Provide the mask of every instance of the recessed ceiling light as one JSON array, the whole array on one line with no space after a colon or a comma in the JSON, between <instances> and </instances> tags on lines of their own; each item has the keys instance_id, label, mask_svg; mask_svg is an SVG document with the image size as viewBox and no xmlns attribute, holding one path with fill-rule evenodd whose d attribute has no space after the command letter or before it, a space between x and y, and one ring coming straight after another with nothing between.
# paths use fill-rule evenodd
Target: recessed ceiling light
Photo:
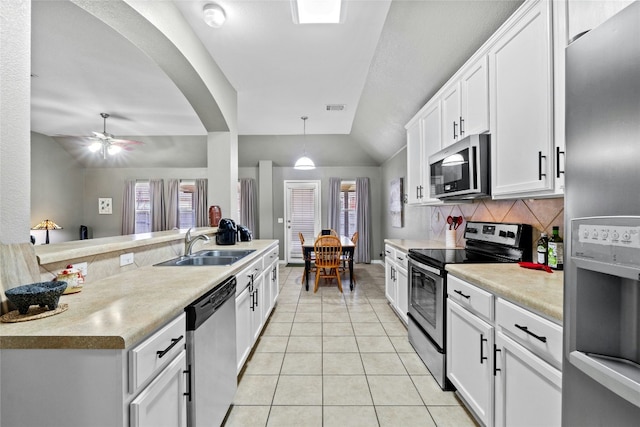
<instances>
[{"instance_id":1,"label":"recessed ceiling light","mask_svg":"<svg viewBox=\"0 0 640 427\"><path fill-rule=\"evenodd\" d=\"M291 0L293 17L294 23L299 24L316 24L341 23L341 16L343 12L342 4L342 0Z\"/></svg>"}]
</instances>

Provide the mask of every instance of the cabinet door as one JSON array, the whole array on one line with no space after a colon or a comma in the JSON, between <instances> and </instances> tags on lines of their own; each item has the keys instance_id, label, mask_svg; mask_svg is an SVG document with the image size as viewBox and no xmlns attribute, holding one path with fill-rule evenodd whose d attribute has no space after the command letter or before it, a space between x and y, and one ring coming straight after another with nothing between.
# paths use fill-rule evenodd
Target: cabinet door
<instances>
[{"instance_id":1,"label":"cabinet door","mask_svg":"<svg viewBox=\"0 0 640 427\"><path fill-rule=\"evenodd\" d=\"M236 298L236 343L237 349L236 353L237 357L237 373L239 373L250 352L252 344L251 321L253 306L253 297L249 287L246 287Z\"/></svg>"},{"instance_id":2,"label":"cabinet door","mask_svg":"<svg viewBox=\"0 0 640 427\"><path fill-rule=\"evenodd\" d=\"M422 169L421 160L422 156L421 149L421 143L420 120L417 120L407 128L407 179L405 192L408 194L408 204L418 204L421 202L423 189L422 184Z\"/></svg>"},{"instance_id":3,"label":"cabinet door","mask_svg":"<svg viewBox=\"0 0 640 427\"><path fill-rule=\"evenodd\" d=\"M491 84L492 177L492 196L513 197L534 193L540 194L553 188L553 130L552 126L553 102L550 17L548 0L529 3L529 8L496 42L489 52Z\"/></svg>"},{"instance_id":4,"label":"cabinet door","mask_svg":"<svg viewBox=\"0 0 640 427\"><path fill-rule=\"evenodd\" d=\"M485 425L493 425L493 360L492 356L493 342L493 327L452 301L447 299L447 323L448 327L447 336L448 347L446 356L447 364L447 376L454 385L469 407L481 421Z\"/></svg>"},{"instance_id":5,"label":"cabinet door","mask_svg":"<svg viewBox=\"0 0 640 427\"><path fill-rule=\"evenodd\" d=\"M276 260L273 264L271 268L270 279L270 293L269 291L270 299L270 311L272 311L275 306L277 299L279 295L279 274L278 261Z\"/></svg>"},{"instance_id":6,"label":"cabinet door","mask_svg":"<svg viewBox=\"0 0 640 427\"><path fill-rule=\"evenodd\" d=\"M439 199L431 198L431 177L430 172L429 157L439 151L442 147L441 134L442 117L441 116L441 103L437 100L425 109L425 113L421 119L422 141L422 156L421 163L423 168L422 175L422 185L424 190L422 202L426 204L439 204L443 203Z\"/></svg>"},{"instance_id":7,"label":"cabinet door","mask_svg":"<svg viewBox=\"0 0 640 427\"><path fill-rule=\"evenodd\" d=\"M172 427L186 427L186 405L184 372L186 368L186 351L182 349L181 353L130 403L130 413L131 427L159 427L163 426Z\"/></svg>"},{"instance_id":8,"label":"cabinet door","mask_svg":"<svg viewBox=\"0 0 640 427\"><path fill-rule=\"evenodd\" d=\"M385 260L385 294L389 302L392 306L396 306L396 295L397 291L395 278L396 274L395 264L387 258Z\"/></svg>"},{"instance_id":9,"label":"cabinet door","mask_svg":"<svg viewBox=\"0 0 640 427\"><path fill-rule=\"evenodd\" d=\"M472 64L462 76L460 83L461 87L461 108L460 133L461 137L465 137L469 135L485 133L489 131L489 91L488 68L488 56L484 56Z\"/></svg>"},{"instance_id":10,"label":"cabinet door","mask_svg":"<svg viewBox=\"0 0 640 427\"><path fill-rule=\"evenodd\" d=\"M265 301L265 288L264 284L269 272L266 272L258 277L254 282L253 299L253 309L251 312L251 346L255 343L258 338L264 323L264 319L267 312Z\"/></svg>"},{"instance_id":11,"label":"cabinet door","mask_svg":"<svg viewBox=\"0 0 640 427\"><path fill-rule=\"evenodd\" d=\"M561 426L561 389L562 377L561 372L509 338L501 332L496 332L496 367L500 370L496 372L495 383L496 390L495 413L496 426Z\"/></svg>"},{"instance_id":12,"label":"cabinet door","mask_svg":"<svg viewBox=\"0 0 640 427\"><path fill-rule=\"evenodd\" d=\"M398 312L401 318L406 325L408 323L408 319L407 315L408 311L408 296L409 292L408 285L408 273L406 269L400 268L396 268L396 275L397 278L396 283L396 293L397 291L396 305Z\"/></svg>"},{"instance_id":13,"label":"cabinet door","mask_svg":"<svg viewBox=\"0 0 640 427\"><path fill-rule=\"evenodd\" d=\"M442 146L443 148L457 142L460 138L461 96L459 82L456 82L444 90L442 96Z\"/></svg>"}]
</instances>

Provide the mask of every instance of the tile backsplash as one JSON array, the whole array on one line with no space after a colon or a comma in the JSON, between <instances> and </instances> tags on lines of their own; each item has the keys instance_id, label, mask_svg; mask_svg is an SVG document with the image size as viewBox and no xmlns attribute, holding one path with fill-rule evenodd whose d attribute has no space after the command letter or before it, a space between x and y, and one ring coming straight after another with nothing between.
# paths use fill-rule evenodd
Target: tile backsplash
<instances>
[{"instance_id":1,"label":"tile backsplash","mask_svg":"<svg viewBox=\"0 0 640 427\"><path fill-rule=\"evenodd\" d=\"M546 232L551 236L552 226L560 226L560 235L564 237L564 198L554 198L550 199L525 199L503 200L480 200L465 204L437 206L431 208L431 239L445 242L445 234L448 227L447 216L462 216L464 220L457 233L457 242L458 246L464 246L464 229L467 221L509 222L530 224L533 229L533 242L536 242L542 232Z\"/></svg>"}]
</instances>

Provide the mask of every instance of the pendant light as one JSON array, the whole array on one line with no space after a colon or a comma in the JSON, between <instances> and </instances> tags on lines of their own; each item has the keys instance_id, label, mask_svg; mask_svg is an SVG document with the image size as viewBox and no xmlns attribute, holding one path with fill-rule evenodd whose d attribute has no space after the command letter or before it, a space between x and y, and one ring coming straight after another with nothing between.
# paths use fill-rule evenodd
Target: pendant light
<instances>
[{"instance_id":1,"label":"pendant light","mask_svg":"<svg viewBox=\"0 0 640 427\"><path fill-rule=\"evenodd\" d=\"M309 118L306 116L302 116L301 118L303 121L303 148L304 146L303 156L298 159L295 164L294 169L303 170L310 170L315 169L315 165L313 161L306 155L306 120Z\"/></svg>"}]
</instances>

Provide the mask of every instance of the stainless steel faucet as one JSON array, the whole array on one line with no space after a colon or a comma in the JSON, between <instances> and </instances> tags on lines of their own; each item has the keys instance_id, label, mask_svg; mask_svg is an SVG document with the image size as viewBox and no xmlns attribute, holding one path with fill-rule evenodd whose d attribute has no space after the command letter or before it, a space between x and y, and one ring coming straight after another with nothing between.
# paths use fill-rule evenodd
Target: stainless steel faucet
<instances>
[{"instance_id":1,"label":"stainless steel faucet","mask_svg":"<svg viewBox=\"0 0 640 427\"><path fill-rule=\"evenodd\" d=\"M185 236L185 248L184 255L187 256L191 256L192 254L191 255L192 248L196 241L200 240L209 241L210 241L210 238L206 235L202 234L194 237L195 238L191 238L191 232L192 228L189 228Z\"/></svg>"}]
</instances>

